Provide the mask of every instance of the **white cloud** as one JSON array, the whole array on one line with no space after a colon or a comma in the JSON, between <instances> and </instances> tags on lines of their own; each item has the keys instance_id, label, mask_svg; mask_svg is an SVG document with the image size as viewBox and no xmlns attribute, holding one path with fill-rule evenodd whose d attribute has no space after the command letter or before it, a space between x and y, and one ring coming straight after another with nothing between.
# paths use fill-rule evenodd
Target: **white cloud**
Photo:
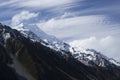
<instances>
[{"instance_id":1,"label":"white cloud","mask_svg":"<svg viewBox=\"0 0 120 80\"><path fill-rule=\"evenodd\" d=\"M18 0L10 0L8 1L2 1L0 5L0 6L4 6L16 3Z\"/></svg>"},{"instance_id":2,"label":"white cloud","mask_svg":"<svg viewBox=\"0 0 120 80\"><path fill-rule=\"evenodd\" d=\"M109 57L114 58L119 61L120 61L120 57L119 59L120 53L120 46L119 48L120 42L119 43L120 39L120 38L117 38L112 36L108 36L106 37L99 38L95 37L92 37L80 40L75 40L71 42L70 41L70 45L74 46L72 47L76 47L89 48L94 49L101 52L103 54Z\"/></svg>"},{"instance_id":3,"label":"white cloud","mask_svg":"<svg viewBox=\"0 0 120 80\"><path fill-rule=\"evenodd\" d=\"M64 18L65 17L69 16L70 12L69 14L67 13L66 13L60 17L58 18L60 19L57 19L53 18L47 21L45 21L38 23L38 27L39 25L43 30L48 31L50 31L54 29L69 28L74 26L75 27L79 27L77 26L82 27L84 27L81 25L87 24L85 25L90 24L94 25L94 23L97 24L96 22L97 22L103 18L102 16L78 16L80 17L76 16L78 17Z\"/></svg>"},{"instance_id":4,"label":"white cloud","mask_svg":"<svg viewBox=\"0 0 120 80\"><path fill-rule=\"evenodd\" d=\"M70 37L74 39L79 38L93 36L104 36L113 35L117 34L120 30L120 29L119 29L115 27L119 25L116 24L112 25L109 20L106 20L106 18L104 16L100 15L83 16L76 16L70 17L68 18L63 18L63 16L67 17L67 15L69 16L69 14L64 14L64 15L63 15L56 19L57 18L53 18L47 21L43 21L38 23L38 26L44 31L52 35L54 35L58 37L59 38L68 38Z\"/></svg>"},{"instance_id":5,"label":"white cloud","mask_svg":"<svg viewBox=\"0 0 120 80\"><path fill-rule=\"evenodd\" d=\"M38 13L34 13L27 11L24 11L20 12L20 13L15 15L15 16L12 17L12 21L11 24L12 26L16 26L23 22L23 21L28 20L32 18L34 18L38 16L39 14Z\"/></svg>"},{"instance_id":6,"label":"white cloud","mask_svg":"<svg viewBox=\"0 0 120 80\"><path fill-rule=\"evenodd\" d=\"M68 4L68 5L73 3L74 2L78 1L79 0L73 1L75 0L9 0L5 1L2 1L1 6L9 6L20 7L33 8L40 8L38 9L49 8L59 6Z\"/></svg>"},{"instance_id":7,"label":"white cloud","mask_svg":"<svg viewBox=\"0 0 120 80\"><path fill-rule=\"evenodd\" d=\"M21 6L30 7L34 7L45 8L59 6L60 5L72 3L74 0L27 0L29 1L24 1L20 2L19 6L20 5Z\"/></svg>"}]
</instances>

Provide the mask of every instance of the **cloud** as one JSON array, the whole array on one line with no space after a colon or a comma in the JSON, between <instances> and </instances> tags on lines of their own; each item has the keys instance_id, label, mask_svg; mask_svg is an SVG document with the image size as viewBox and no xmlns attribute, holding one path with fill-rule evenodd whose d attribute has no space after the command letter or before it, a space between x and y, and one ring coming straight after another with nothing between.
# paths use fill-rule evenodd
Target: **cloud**
<instances>
[{"instance_id":1,"label":"cloud","mask_svg":"<svg viewBox=\"0 0 120 80\"><path fill-rule=\"evenodd\" d=\"M6 1L2 1L0 6L4 6L13 4L17 2L19 0L8 0L10 1L7 0Z\"/></svg>"},{"instance_id":2,"label":"cloud","mask_svg":"<svg viewBox=\"0 0 120 80\"><path fill-rule=\"evenodd\" d=\"M85 48L94 49L109 57L114 58L119 61L120 61L119 57L120 55L120 46L119 48L120 42L119 43L120 39L120 38L118 38L111 36L107 36L105 37L100 38L94 37L92 37L84 39L79 40L75 40L69 43L69 44L74 47L78 47L81 48L79 47Z\"/></svg>"},{"instance_id":3,"label":"cloud","mask_svg":"<svg viewBox=\"0 0 120 80\"><path fill-rule=\"evenodd\" d=\"M47 21L45 21L38 23L38 27L39 25L43 30L48 31L50 31L54 29L68 28L69 26L69 28L74 26L75 27L79 27L77 26L82 27L84 27L81 25L87 24L85 25L89 24L93 24L93 26L95 22L95 25L97 21L98 22L100 20L102 20L103 16L92 16L94 15L90 16L76 16L68 18L64 18L67 17L71 16L70 13L66 13L64 14L60 17L58 19L54 18L51 19Z\"/></svg>"},{"instance_id":4,"label":"cloud","mask_svg":"<svg viewBox=\"0 0 120 80\"><path fill-rule=\"evenodd\" d=\"M67 9L72 7L73 4L74 6L76 2L80 0L1 0L0 3L1 3L0 6L0 10L1 14L0 17L0 21L3 22L10 21L11 17L20 12L24 10L30 11L35 12L33 11L38 12L42 14L43 15L38 18L40 19L44 19L42 18L46 19L44 18L49 18L49 16L51 17L56 16L62 13L67 10Z\"/></svg>"},{"instance_id":5,"label":"cloud","mask_svg":"<svg viewBox=\"0 0 120 80\"><path fill-rule=\"evenodd\" d=\"M16 7L39 8L40 9L40 8L50 8L50 7L60 6L60 5L70 4L74 2L77 2L73 0L25 0L25 1L24 0L6 0L6 1L2 1L1 6L6 6L7 5ZM78 0L77 1L78 1Z\"/></svg>"},{"instance_id":6,"label":"cloud","mask_svg":"<svg viewBox=\"0 0 120 80\"><path fill-rule=\"evenodd\" d=\"M57 6L65 4L63 5L68 4L74 1L72 0L30 0L28 1L23 1L19 4L20 6L29 7L35 7L44 8L53 7Z\"/></svg>"},{"instance_id":7,"label":"cloud","mask_svg":"<svg viewBox=\"0 0 120 80\"><path fill-rule=\"evenodd\" d=\"M96 15L82 16L78 16L67 17L67 15L69 16L70 12L69 14L66 14L67 13L64 14L58 18L53 18L47 21L40 21L37 25L44 31L52 35L54 35L61 39L69 38L69 41L71 37L72 40L77 39L93 36L99 36L99 37L103 36L114 35L118 35L118 34L120 31L119 27L118 29L119 24L110 24L112 23L108 20L107 20L105 16L101 15ZM66 17L68 18L61 18L65 15L65 17Z\"/></svg>"},{"instance_id":8,"label":"cloud","mask_svg":"<svg viewBox=\"0 0 120 80\"><path fill-rule=\"evenodd\" d=\"M64 18L75 17L77 15L74 13L66 12L61 16L62 20Z\"/></svg>"},{"instance_id":9,"label":"cloud","mask_svg":"<svg viewBox=\"0 0 120 80\"><path fill-rule=\"evenodd\" d=\"M38 13L34 13L33 11L33 13L28 11L23 11L17 14L12 17L11 25L13 26L17 26L18 25L26 20L30 20L29 19L37 17L39 14Z\"/></svg>"}]
</instances>

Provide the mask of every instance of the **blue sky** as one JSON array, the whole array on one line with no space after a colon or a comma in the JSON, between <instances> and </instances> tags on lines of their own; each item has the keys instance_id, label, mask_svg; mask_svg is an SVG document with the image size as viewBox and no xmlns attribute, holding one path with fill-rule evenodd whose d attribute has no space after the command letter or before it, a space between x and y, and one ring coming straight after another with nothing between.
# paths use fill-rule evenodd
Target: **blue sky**
<instances>
[{"instance_id":1,"label":"blue sky","mask_svg":"<svg viewBox=\"0 0 120 80\"><path fill-rule=\"evenodd\" d=\"M120 58L120 51L119 53L120 47L120 0L0 0L0 22L9 25L13 27L18 26L22 24L34 24L47 33L51 35L53 35L62 40L74 46L89 48L93 48L103 53L109 57L112 57L120 61L119 56Z\"/></svg>"}]
</instances>

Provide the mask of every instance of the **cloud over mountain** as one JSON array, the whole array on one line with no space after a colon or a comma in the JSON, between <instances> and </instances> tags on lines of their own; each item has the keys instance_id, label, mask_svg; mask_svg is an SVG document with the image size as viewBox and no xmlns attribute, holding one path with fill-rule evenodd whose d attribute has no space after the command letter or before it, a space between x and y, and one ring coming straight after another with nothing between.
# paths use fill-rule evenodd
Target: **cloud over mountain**
<instances>
[{"instance_id":1,"label":"cloud over mountain","mask_svg":"<svg viewBox=\"0 0 120 80\"><path fill-rule=\"evenodd\" d=\"M12 17L12 21L11 22L12 26L16 26L21 25L19 24L26 20L30 20L29 19L37 17L39 14L38 13L34 13L27 11L24 11L20 12L20 13L15 15Z\"/></svg>"}]
</instances>

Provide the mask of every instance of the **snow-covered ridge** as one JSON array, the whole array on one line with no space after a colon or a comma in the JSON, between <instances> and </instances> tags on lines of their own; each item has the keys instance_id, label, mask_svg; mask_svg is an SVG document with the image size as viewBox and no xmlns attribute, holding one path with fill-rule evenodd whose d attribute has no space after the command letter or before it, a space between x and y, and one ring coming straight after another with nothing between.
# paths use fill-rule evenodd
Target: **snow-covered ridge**
<instances>
[{"instance_id":1,"label":"snow-covered ridge","mask_svg":"<svg viewBox=\"0 0 120 80\"><path fill-rule=\"evenodd\" d=\"M107 67L112 66L110 67L116 66L114 65L120 66L120 63L113 59L107 57L102 54L101 53L96 51L97 50L91 49L86 49L82 48L78 47L80 48L76 47L73 47L69 50L71 51L73 56L78 60L84 64L90 66L96 65L99 66L103 67Z\"/></svg>"},{"instance_id":2,"label":"snow-covered ridge","mask_svg":"<svg viewBox=\"0 0 120 80\"><path fill-rule=\"evenodd\" d=\"M99 52L98 52L93 49L86 49L78 47L73 47L66 43L65 43L62 41L53 36L47 34L41 30L35 25L31 25L23 24L25 25L21 24L23 25L15 27L13 28L16 29L21 32L24 36L28 38L28 37L33 41L37 41L46 46L55 50L60 51L64 54L64 52L71 52L72 56L79 61L86 65L91 66L97 65L98 66L105 67L112 66L112 67L116 65L119 66L120 66L120 63L113 59L109 58L105 56Z\"/></svg>"}]
</instances>

